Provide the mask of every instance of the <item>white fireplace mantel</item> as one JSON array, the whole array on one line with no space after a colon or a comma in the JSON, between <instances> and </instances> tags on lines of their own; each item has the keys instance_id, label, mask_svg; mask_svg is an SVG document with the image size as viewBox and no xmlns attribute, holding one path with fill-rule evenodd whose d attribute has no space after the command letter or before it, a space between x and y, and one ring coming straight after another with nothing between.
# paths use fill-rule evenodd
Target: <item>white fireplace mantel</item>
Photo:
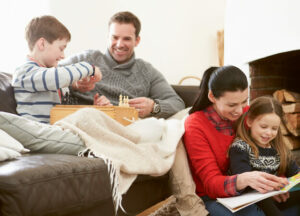
<instances>
[{"instance_id":1,"label":"white fireplace mantel","mask_svg":"<svg viewBox=\"0 0 300 216\"><path fill-rule=\"evenodd\" d=\"M295 50L300 50L300 0L227 0L224 30L224 63L227 64L242 65L255 60L275 54Z\"/></svg>"}]
</instances>

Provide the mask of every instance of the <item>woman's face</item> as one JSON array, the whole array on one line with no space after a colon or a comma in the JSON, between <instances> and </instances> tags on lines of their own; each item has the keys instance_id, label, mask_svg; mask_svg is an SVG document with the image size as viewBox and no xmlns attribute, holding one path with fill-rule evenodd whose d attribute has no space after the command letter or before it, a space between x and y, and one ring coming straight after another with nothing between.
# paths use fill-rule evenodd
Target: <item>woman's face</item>
<instances>
[{"instance_id":1,"label":"woman's face","mask_svg":"<svg viewBox=\"0 0 300 216\"><path fill-rule=\"evenodd\" d=\"M213 104L213 106L216 111L220 116L221 118L226 119L233 121L237 120L243 113L243 109L246 105L247 107L248 99L248 88L247 88L243 91L233 91L235 92L228 91L224 93L221 97L217 98L214 97L211 91L209 91L209 96L208 94L209 99Z\"/></svg>"}]
</instances>

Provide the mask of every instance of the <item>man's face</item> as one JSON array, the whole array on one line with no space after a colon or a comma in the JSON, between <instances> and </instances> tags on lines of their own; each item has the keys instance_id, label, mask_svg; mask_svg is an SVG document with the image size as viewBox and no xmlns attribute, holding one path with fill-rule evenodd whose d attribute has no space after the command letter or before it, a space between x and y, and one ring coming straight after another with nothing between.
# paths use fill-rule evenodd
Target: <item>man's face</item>
<instances>
[{"instance_id":1,"label":"man's face","mask_svg":"<svg viewBox=\"0 0 300 216\"><path fill-rule=\"evenodd\" d=\"M133 24L117 23L112 23L109 28L109 52L116 62L120 63L124 63L128 61L132 56L134 51L134 47L135 47L139 44L140 38L135 36L135 28Z\"/></svg>"}]
</instances>

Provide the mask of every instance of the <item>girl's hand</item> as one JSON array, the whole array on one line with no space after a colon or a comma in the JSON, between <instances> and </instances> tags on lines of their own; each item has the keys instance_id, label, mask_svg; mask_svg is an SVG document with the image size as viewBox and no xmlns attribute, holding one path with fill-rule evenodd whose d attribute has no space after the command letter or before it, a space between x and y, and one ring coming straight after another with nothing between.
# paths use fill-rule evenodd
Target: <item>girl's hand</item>
<instances>
[{"instance_id":1,"label":"girl's hand","mask_svg":"<svg viewBox=\"0 0 300 216\"><path fill-rule=\"evenodd\" d=\"M287 192L285 193L274 196L273 195L273 199L277 201L278 203L285 202L286 202L289 197L290 197L289 192Z\"/></svg>"},{"instance_id":2,"label":"girl's hand","mask_svg":"<svg viewBox=\"0 0 300 216\"><path fill-rule=\"evenodd\" d=\"M112 105L108 99L104 96L103 95L99 97L99 94L98 93L94 95L94 105L103 106L112 106Z\"/></svg>"},{"instance_id":3,"label":"girl's hand","mask_svg":"<svg viewBox=\"0 0 300 216\"><path fill-rule=\"evenodd\" d=\"M288 182L286 178L279 177L264 172L256 171L252 171L250 172L246 172L238 175L237 180L237 190L241 190L249 186L254 189L261 193L264 193L275 190L278 190L288 184Z\"/></svg>"}]
</instances>

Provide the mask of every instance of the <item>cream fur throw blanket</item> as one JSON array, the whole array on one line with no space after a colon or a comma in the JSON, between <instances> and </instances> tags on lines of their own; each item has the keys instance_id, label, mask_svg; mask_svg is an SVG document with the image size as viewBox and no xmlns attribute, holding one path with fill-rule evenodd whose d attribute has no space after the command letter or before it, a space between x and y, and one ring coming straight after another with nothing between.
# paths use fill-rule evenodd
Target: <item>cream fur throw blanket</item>
<instances>
[{"instance_id":1,"label":"cream fur throw blanket","mask_svg":"<svg viewBox=\"0 0 300 216\"><path fill-rule=\"evenodd\" d=\"M163 119L149 118L137 121L126 127L122 125L99 110L91 108L83 108L59 121L55 124L60 126L64 129L69 129L80 136L87 146L87 150L95 156L104 159L108 166L113 187L113 195L115 202L117 208L121 206L121 201L122 195L127 191L138 174L143 174L155 176L159 176L168 172L173 164L177 145L184 132L184 127L182 121L174 119L165 120Z\"/></svg>"}]
</instances>

